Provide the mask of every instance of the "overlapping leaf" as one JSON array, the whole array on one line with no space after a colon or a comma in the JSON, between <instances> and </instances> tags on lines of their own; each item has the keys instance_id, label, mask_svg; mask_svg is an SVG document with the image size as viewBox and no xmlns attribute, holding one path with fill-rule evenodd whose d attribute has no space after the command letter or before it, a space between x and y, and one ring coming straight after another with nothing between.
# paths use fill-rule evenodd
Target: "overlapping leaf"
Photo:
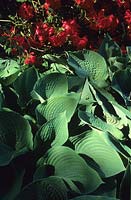
<instances>
[{"instance_id":1,"label":"overlapping leaf","mask_svg":"<svg viewBox=\"0 0 131 200\"><path fill-rule=\"evenodd\" d=\"M116 175L125 170L125 168L121 159L119 155L116 151L111 145L106 142L105 137L106 133L96 130L90 130L80 135L76 136L70 138L71 142L75 145L75 149L77 153L84 154L88 156L94 160L100 167L100 168L103 172L106 178L107 177L108 177Z\"/></svg>"},{"instance_id":2,"label":"overlapping leaf","mask_svg":"<svg viewBox=\"0 0 131 200\"><path fill-rule=\"evenodd\" d=\"M66 75L58 73L50 73L52 74L48 74L38 80L35 85L32 93L33 97L36 94L43 98L44 100L49 98L50 97L56 97L61 96L67 93L68 91L68 84L67 80Z\"/></svg>"},{"instance_id":3,"label":"overlapping leaf","mask_svg":"<svg viewBox=\"0 0 131 200\"><path fill-rule=\"evenodd\" d=\"M8 85L12 83L17 77L20 72L20 65L17 63L18 62L12 59L0 59L0 79L2 82L3 83L6 85Z\"/></svg>"},{"instance_id":4,"label":"overlapping leaf","mask_svg":"<svg viewBox=\"0 0 131 200\"><path fill-rule=\"evenodd\" d=\"M106 62L104 58L99 54L95 52L88 50L82 50L84 51L68 52L67 51L68 57L68 59L67 60L69 65L74 68L75 71L78 76L83 77L89 77L90 81L99 87L103 87L107 86L106 79L107 81L108 75L108 70Z\"/></svg>"},{"instance_id":5,"label":"overlapping leaf","mask_svg":"<svg viewBox=\"0 0 131 200\"><path fill-rule=\"evenodd\" d=\"M102 43L99 49L99 53L107 60L111 57L119 56L123 55L121 53L121 50L118 44L114 41L113 40L109 35L110 34L106 34Z\"/></svg>"},{"instance_id":6,"label":"overlapping leaf","mask_svg":"<svg viewBox=\"0 0 131 200\"><path fill-rule=\"evenodd\" d=\"M42 117L46 119L46 120L50 120L56 117L57 117L57 115L63 112L66 112L66 116L68 123L70 120L74 113L76 108L79 101L80 95L76 93L70 93L70 94L63 96L58 97L50 98L45 102L37 106L36 111L38 122L39 120L39 118Z\"/></svg>"},{"instance_id":7,"label":"overlapping leaf","mask_svg":"<svg viewBox=\"0 0 131 200\"><path fill-rule=\"evenodd\" d=\"M52 119L46 123L40 128L36 134L34 142L34 148L40 148L41 146L45 147L45 146L47 142L49 147L49 143L52 146L57 146L62 145L67 141L68 137L68 125L66 117L66 113L64 112L62 113L60 113L56 118Z\"/></svg>"},{"instance_id":8,"label":"overlapping leaf","mask_svg":"<svg viewBox=\"0 0 131 200\"><path fill-rule=\"evenodd\" d=\"M101 178L100 177L95 170L88 166L84 160L71 149L67 147L61 146L57 147L55 147L48 150L47 154L38 161L38 165L41 166L45 164L47 164L51 165L55 167L55 176L58 176L62 178L67 178L75 182L80 182L78 183L82 184L83 190L88 193L94 191L102 182Z\"/></svg>"},{"instance_id":9,"label":"overlapping leaf","mask_svg":"<svg viewBox=\"0 0 131 200\"><path fill-rule=\"evenodd\" d=\"M13 85L18 95L18 104L19 102L20 106L25 107L27 103L31 100L31 96L30 94L32 90L34 85L38 78L38 74L35 68L28 68L30 69L26 69L17 79L14 83Z\"/></svg>"},{"instance_id":10,"label":"overlapping leaf","mask_svg":"<svg viewBox=\"0 0 131 200\"><path fill-rule=\"evenodd\" d=\"M112 134L112 135L118 139L122 139L123 138L123 134L122 131L121 131L117 128L116 127L111 125L112 124L108 124L104 121L99 118L100 117L95 116L91 113L90 113L83 111L79 111L79 116L83 123L87 124L92 127L94 127L100 130L105 131L105 130Z\"/></svg>"},{"instance_id":11,"label":"overlapping leaf","mask_svg":"<svg viewBox=\"0 0 131 200\"><path fill-rule=\"evenodd\" d=\"M19 155L20 151L21 153L23 152L28 150L26 149L32 149L33 145L32 135L31 128L27 120L25 119L19 114L12 111L3 110L5 111L0 111L0 152L1 150L0 157L0 163L1 165L5 165L9 163L15 156ZM3 155L4 152L4 157Z\"/></svg>"},{"instance_id":12,"label":"overlapping leaf","mask_svg":"<svg viewBox=\"0 0 131 200\"><path fill-rule=\"evenodd\" d=\"M33 182L24 188L20 193L15 199L16 200L35 200L44 200L42 199L51 200L68 200L67 196L67 192L66 187L62 179L58 177L55 176L51 177L53 176L46 178Z\"/></svg>"}]
</instances>

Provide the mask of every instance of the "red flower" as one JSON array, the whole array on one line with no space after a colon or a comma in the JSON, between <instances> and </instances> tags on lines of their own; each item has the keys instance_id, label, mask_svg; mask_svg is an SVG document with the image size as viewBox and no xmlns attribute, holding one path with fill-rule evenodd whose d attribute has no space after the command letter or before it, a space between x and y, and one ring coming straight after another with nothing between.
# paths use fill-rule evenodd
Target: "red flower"
<instances>
[{"instance_id":1,"label":"red flower","mask_svg":"<svg viewBox=\"0 0 131 200\"><path fill-rule=\"evenodd\" d=\"M86 36L80 37L77 35L73 37L72 38L72 42L74 47L78 50L80 50L86 48L88 42L88 38Z\"/></svg>"},{"instance_id":2,"label":"red flower","mask_svg":"<svg viewBox=\"0 0 131 200\"><path fill-rule=\"evenodd\" d=\"M38 41L42 45L47 41L49 36L53 35L55 31L54 28L55 27L50 27L47 23L39 22L36 24L34 36L34 40Z\"/></svg>"},{"instance_id":3,"label":"red flower","mask_svg":"<svg viewBox=\"0 0 131 200\"><path fill-rule=\"evenodd\" d=\"M72 35L77 33L78 35L80 27L77 23L75 19L70 19L66 21L61 22L64 24L62 24L62 28L64 28L65 32L66 30L67 35Z\"/></svg>"},{"instance_id":4,"label":"red flower","mask_svg":"<svg viewBox=\"0 0 131 200\"><path fill-rule=\"evenodd\" d=\"M21 47L25 50L29 48L29 45L26 39L25 38L25 37L17 35L11 38L12 42L16 42L16 44L20 47Z\"/></svg>"},{"instance_id":5,"label":"red flower","mask_svg":"<svg viewBox=\"0 0 131 200\"><path fill-rule=\"evenodd\" d=\"M26 58L24 62L26 65L31 64L35 64L37 62L37 58L34 53L35 52L31 52Z\"/></svg>"},{"instance_id":6,"label":"red flower","mask_svg":"<svg viewBox=\"0 0 131 200\"><path fill-rule=\"evenodd\" d=\"M131 12L128 8L128 10L126 10L124 18L127 24L130 25L131 25Z\"/></svg>"},{"instance_id":7,"label":"red flower","mask_svg":"<svg viewBox=\"0 0 131 200\"><path fill-rule=\"evenodd\" d=\"M116 17L112 14L108 16L105 16L104 14L105 10L103 9L101 9L98 14L94 15L94 17L90 19L90 28L94 30L100 30L100 29L102 30L111 31L115 30L116 27L119 23L119 21L117 17Z\"/></svg>"},{"instance_id":8,"label":"red flower","mask_svg":"<svg viewBox=\"0 0 131 200\"><path fill-rule=\"evenodd\" d=\"M67 40L67 35L66 31L62 31L56 35L54 35L50 37L49 38L49 42L50 42L52 46L57 47L61 47Z\"/></svg>"},{"instance_id":9,"label":"red flower","mask_svg":"<svg viewBox=\"0 0 131 200\"><path fill-rule=\"evenodd\" d=\"M95 0L75 0L76 4L80 5L81 8L86 9L90 9L94 6Z\"/></svg>"},{"instance_id":10,"label":"red flower","mask_svg":"<svg viewBox=\"0 0 131 200\"><path fill-rule=\"evenodd\" d=\"M22 18L28 20L34 17L34 11L32 6L26 3L23 3L20 7L18 11L18 15Z\"/></svg>"},{"instance_id":11,"label":"red flower","mask_svg":"<svg viewBox=\"0 0 131 200\"><path fill-rule=\"evenodd\" d=\"M55 10L59 9L61 6L61 0L46 0L44 4L44 7L47 11L50 7L51 8Z\"/></svg>"},{"instance_id":12,"label":"red flower","mask_svg":"<svg viewBox=\"0 0 131 200\"><path fill-rule=\"evenodd\" d=\"M130 0L116 0L117 5L120 7L122 7L122 6L127 9L130 8L130 2L131 4Z\"/></svg>"}]
</instances>

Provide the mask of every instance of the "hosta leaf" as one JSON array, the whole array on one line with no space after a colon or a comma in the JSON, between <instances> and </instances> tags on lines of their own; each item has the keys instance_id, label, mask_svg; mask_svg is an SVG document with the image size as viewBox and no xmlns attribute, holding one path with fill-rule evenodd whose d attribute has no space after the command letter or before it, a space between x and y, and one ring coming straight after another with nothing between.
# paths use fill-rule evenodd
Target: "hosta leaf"
<instances>
[{"instance_id":1,"label":"hosta leaf","mask_svg":"<svg viewBox=\"0 0 131 200\"><path fill-rule=\"evenodd\" d=\"M86 195L82 195L84 196L79 196L72 199L69 200L119 200L117 199L112 197L100 196Z\"/></svg>"},{"instance_id":2,"label":"hosta leaf","mask_svg":"<svg viewBox=\"0 0 131 200\"><path fill-rule=\"evenodd\" d=\"M16 169L15 172L15 176L12 183L11 187L8 192L7 191L5 195L2 195L1 200L14 200L15 198L19 193L21 189L23 181L24 173L25 175L25 170L21 169L21 170Z\"/></svg>"},{"instance_id":3,"label":"hosta leaf","mask_svg":"<svg viewBox=\"0 0 131 200\"><path fill-rule=\"evenodd\" d=\"M116 128L121 129L125 126L127 126L127 123L128 119L127 119L125 114L119 109L114 107L112 104L113 103L110 103L106 97L101 94L101 91L96 90L92 87L90 86L93 93L99 105L102 107L104 116L105 116L107 124L111 124L113 126L118 127Z\"/></svg>"},{"instance_id":4,"label":"hosta leaf","mask_svg":"<svg viewBox=\"0 0 131 200\"><path fill-rule=\"evenodd\" d=\"M57 147L55 147L48 150L44 157L40 158L38 162L38 165L43 166L41 165L47 164L51 165L55 167L55 176L58 176L62 178L67 178L75 182L80 182L78 183L82 184L83 190L88 193L93 191L103 182L97 173L97 172L87 165L85 161L77 154L71 149L67 147L61 146Z\"/></svg>"},{"instance_id":5,"label":"hosta leaf","mask_svg":"<svg viewBox=\"0 0 131 200\"><path fill-rule=\"evenodd\" d=\"M131 80L131 72L130 68L127 68L123 70L120 70L114 74L112 82L112 86L114 87L118 87L119 85L120 89L124 95L129 96L129 94L131 90L131 82L130 84Z\"/></svg>"},{"instance_id":6,"label":"hosta leaf","mask_svg":"<svg viewBox=\"0 0 131 200\"><path fill-rule=\"evenodd\" d=\"M114 108L115 106L115 109L119 109L120 110L130 119L131 119L131 112L127 109L119 104L115 101L111 101L110 104L111 102Z\"/></svg>"},{"instance_id":7,"label":"hosta leaf","mask_svg":"<svg viewBox=\"0 0 131 200\"><path fill-rule=\"evenodd\" d=\"M42 145L44 149L46 146L45 144L47 143L51 145L52 146L56 146L63 145L66 141L68 138L68 125L66 117L66 113L64 112L62 113L60 113L56 118L52 119L46 123L40 128L36 134L34 141L34 148L40 148Z\"/></svg>"},{"instance_id":8,"label":"hosta leaf","mask_svg":"<svg viewBox=\"0 0 131 200\"><path fill-rule=\"evenodd\" d=\"M16 80L13 85L17 93L19 98L18 99L18 104L19 102L20 106L25 107L28 102L30 101L31 97L30 93L31 93L32 90L34 85L38 78L38 74L35 68L29 68L25 70Z\"/></svg>"},{"instance_id":9,"label":"hosta leaf","mask_svg":"<svg viewBox=\"0 0 131 200\"><path fill-rule=\"evenodd\" d=\"M71 91L75 92L79 91L83 86L85 81L84 79L74 75L72 76L68 76L68 85L69 91L70 91L73 92Z\"/></svg>"},{"instance_id":10,"label":"hosta leaf","mask_svg":"<svg viewBox=\"0 0 131 200\"><path fill-rule=\"evenodd\" d=\"M130 60L131 60L131 46L127 46L126 48L127 52L127 54Z\"/></svg>"},{"instance_id":11,"label":"hosta leaf","mask_svg":"<svg viewBox=\"0 0 131 200\"><path fill-rule=\"evenodd\" d=\"M88 79L86 79L83 89L81 95L80 104L86 105L90 105L91 103L95 102L94 98L91 92L89 85L90 85Z\"/></svg>"},{"instance_id":12,"label":"hosta leaf","mask_svg":"<svg viewBox=\"0 0 131 200\"><path fill-rule=\"evenodd\" d=\"M50 177L35 181L36 182L33 182L24 188L20 193L15 199L16 200L35 200L44 200L42 199L51 200L68 200L67 195L66 187L62 179L54 176L55 177Z\"/></svg>"},{"instance_id":13,"label":"hosta leaf","mask_svg":"<svg viewBox=\"0 0 131 200\"><path fill-rule=\"evenodd\" d=\"M103 87L107 86L107 85L106 81L108 77L108 71L106 62L104 58L99 54L95 52L88 50L82 50L84 51L68 52L67 51L68 57L68 59L67 60L69 65L74 68L77 75L81 77L89 77L90 80L98 86L96 87Z\"/></svg>"},{"instance_id":14,"label":"hosta leaf","mask_svg":"<svg viewBox=\"0 0 131 200\"><path fill-rule=\"evenodd\" d=\"M113 40L107 33L99 49L99 53L107 60L108 58L117 56L121 56L122 52L121 54L121 50L118 44L114 41Z\"/></svg>"},{"instance_id":15,"label":"hosta leaf","mask_svg":"<svg viewBox=\"0 0 131 200\"><path fill-rule=\"evenodd\" d=\"M20 71L20 67L18 63L14 60L10 59L0 59L0 78L5 78L11 76L11 75L16 73L16 72Z\"/></svg>"},{"instance_id":16,"label":"hosta leaf","mask_svg":"<svg viewBox=\"0 0 131 200\"><path fill-rule=\"evenodd\" d=\"M33 89L35 93L36 93L44 99L48 99L50 97L61 96L68 92L68 84L66 76L64 74L56 73L50 73L52 74L48 74L38 80L34 86L34 89Z\"/></svg>"},{"instance_id":17,"label":"hosta leaf","mask_svg":"<svg viewBox=\"0 0 131 200\"><path fill-rule=\"evenodd\" d=\"M121 200L130 199L131 189L131 165L130 160L127 166L127 168L123 177L120 188L120 198Z\"/></svg>"},{"instance_id":18,"label":"hosta leaf","mask_svg":"<svg viewBox=\"0 0 131 200\"><path fill-rule=\"evenodd\" d=\"M76 108L79 101L80 95L76 93L72 93L67 95L58 97L50 98L45 102L41 104L38 105L36 109L36 113L38 121L40 117L44 117L46 120L50 120L56 117L57 117L57 115L63 112L66 112L66 116L68 123L70 120L74 113Z\"/></svg>"},{"instance_id":19,"label":"hosta leaf","mask_svg":"<svg viewBox=\"0 0 131 200\"><path fill-rule=\"evenodd\" d=\"M15 60L11 59L0 59L0 79L3 84L8 85L12 83L17 77L20 71L20 67L19 65Z\"/></svg>"},{"instance_id":20,"label":"hosta leaf","mask_svg":"<svg viewBox=\"0 0 131 200\"><path fill-rule=\"evenodd\" d=\"M4 159L3 164L5 163L5 164L9 162L12 159L14 158L10 156L12 151L12 156L13 156L13 152L14 150L16 155L20 153L18 152L23 152L24 149L24 151L27 149L32 149L33 144L32 137L31 128L27 120L25 119L19 114L12 111L2 110L4 111L0 111L0 138L1 150L2 151L5 153L6 157L4 157L5 161ZM7 147L8 146L10 147Z\"/></svg>"},{"instance_id":21,"label":"hosta leaf","mask_svg":"<svg viewBox=\"0 0 131 200\"><path fill-rule=\"evenodd\" d=\"M84 154L90 157L99 165L105 176L106 177L114 176L115 175L125 170L125 168L119 155L112 146L105 141L105 137L104 136L106 133L96 130L90 130L88 131L83 133L83 134L76 136L70 138L71 142L75 145L75 151L80 154Z\"/></svg>"},{"instance_id":22,"label":"hosta leaf","mask_svg":"<svg viewBox=\"0 0 131 200\"><path fill-rule=\"evenodd\" d=\"M15 155L15 151L10 147L4 144L0 144L0 166L4 166L9 164L12 159L13 159Z\"/></svg>"},{"instance_id":23,"label":"hosta leaf","mask_svg":"<svg viewBox=\"0 0 131 200\"><path fill-rule=\"evenodd\" d=\"M119 129L114 126L110 125L112 124L107 124L107 123L99 118L100 117L95 116L91 113L90 113L83 111L79 111L79 117L82 121L84 124L88 124L89 126L94 127L100 130L105 131L105 130L110 133L115 137L118 139L122 139L123 138L123 134Z\"/></svg>"}]
</instances>

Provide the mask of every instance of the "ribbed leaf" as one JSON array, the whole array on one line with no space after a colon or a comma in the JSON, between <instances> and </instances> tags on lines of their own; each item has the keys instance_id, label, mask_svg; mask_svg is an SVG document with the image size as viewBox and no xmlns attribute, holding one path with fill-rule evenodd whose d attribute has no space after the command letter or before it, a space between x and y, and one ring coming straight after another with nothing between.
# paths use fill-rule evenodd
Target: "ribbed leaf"
<instances>
[{"instance_id":1,"label":"ribbed leaf","mask_svg":"<svg viewBox=\"0 0 131 200\"><path fill-rule=\"evenodd\" d=\"M40 146L46 147L45 146L46 142L52 146L56 146L63 145L66 141L68 138L68 125L66 117L66 113L64 112L62 113L61 113L55 118L51 120L44 124L36 134L34 142L34 148L40 148Z\"/></svg>"},{"instance_id":2,"label":"ribbed leaf","mask_svg":"<svg viewBox=\"0 0 131 200\"><path fill-rule=\"evenodd\" d=\"M68 52L67 51L68 57L68 59L67 60L69 65L74 68L77 75L81 77L89 77L89 78L93 83L97 84L98 87L103 87L107 86L107 85L106 81L108 76L108 71L105 59L99 54L95 52L88 50L82 50L84 51Z\"/></svg>"},{"instance_id":3,"label":"ribbed leaf","mask_svg":"<svg viewBox=\"0 0 131 200\"><path fill-rule=\"evenodd\" d=\"M14 85L14 87L17 93L19 98L18 99L18 103L21 105L19 106L25 107L28 102L30 101L31 97L30 93L31 93L32 90L34 85L38 78L38 74L35 68L29 68L25 70L16 80L13 85Z\"/></svg>"},{"instance_id":4,"label":"ribbed leaf","mask_svg":"<svg viewBox=\"0 0 131 200\"><path fill-rule=\"evenodd\" d=\"M0 137L1 151L6 155L3 159L3 155L1 153L0 158L1 159L0 161L1 165L6 165L12 159L13 159L14 152L15 150L15 155L19 154L20 151L21 153L27 149L32 149L33 143L32 137L31 128L27 120L25 119L19 114L12 111L0 111ZM12 156L11 154L12 151Z\"/></svg>"},{"instance_id":5,"label":"ribbed leaf","mask_svg":"<svg viewBox=\"0 0 131 200\"><path fill-rule=\"evenodd\" d=\"M102 120L98 117L93 115L93 114L83 111L79 111L79 117L82 121L84 124L88 124L89 126L94 127L100 130L105 131L105 130L110 133L115 137L118 139L122 139L123 138L123 134L119 129L114 126L110 125L112 124L107 124L106 122Z\"/></svg>"},{"instance_id":6,"label":"ribbed leaf","mask_svg":"<svg viewBox=\"0 0 131 200\"><path fill-rule=\"evenodd\" d=\"M83 190L88 193L93 191L103 182L97 173L97 172L87 165L85 161L71 149L67 147L61 146L57 147L55 147L48 150L47 154L38 161L38 165L43 166L41 165L47 164L51 165L55 167L55 175L60 177L63 178L67 178L73 181L78 182L81 184L82 184Z\"/></svg>"},{"instance_id":7,"label":"ribbed leaf","mask_svg":"<svg viewBox=\"0 0 131 200\"><path fill-rule=\"evenodd\" d=\"M58 97L50 98L45 102L41 104L38 105L36 109L36 113L38 121L39 121L39 116L41 116L45 118L46 120L50 120L56 117L57 117L57 115L63 112L66 112L66 117L68 122L69 122L74 113L78 103L80 95L76 93L72 93L67 95Z\"/></svg>"},{"instance_id":8,"label":"ribbed leaf","mask_svg":"<svg viewBox=\"0 0 131 200\"><path fill-rule=\"evenodd\" d=\"M35 85L33 90L44 99L48 99L50 97L61 96L68 92L68 84L66 76L64 74L56 73L53 73L46 75L38 80Z\"/></svg>"},{"instance_id":9,"label":"ribbed leaf","mask_svg":"<svg viewBox=\"0 0 131 200\"><path fill-rule=\"evenodd\" d=\"M50 177L35 181L36 182L33 182L24 188L20 193L15 199L16 200L24 200L41 200L45 199L46 200L68 200L67 195L66 187L62 179L54 176L55 177Z\"/></svg>"},{"instance_id":10,"label":"ribbed leaf","mask_svg":"<svg viewBox=\"0 0 131 200\"><path fill-rule=\"evenodd\" d=\"M105 141L105 137L106 133L96 130L90 130L80 135L76 136L70 138L71 142L75 145L75 151L80 154L84 154L90 157L91 158L99 165L105 176L106 177L114 176L115 175L125 170L125 168L119 155L112 146Z\"/></svg>"}]
</instances>

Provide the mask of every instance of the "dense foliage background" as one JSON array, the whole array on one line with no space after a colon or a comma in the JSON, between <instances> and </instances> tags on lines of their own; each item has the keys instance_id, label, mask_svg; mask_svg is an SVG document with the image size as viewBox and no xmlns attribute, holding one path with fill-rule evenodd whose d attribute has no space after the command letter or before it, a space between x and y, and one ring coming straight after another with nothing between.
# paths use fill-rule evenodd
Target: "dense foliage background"
<instances>
[{"instance_id":1,"label":"dense foliage background","mask_svg":"<svg viewBox=\"0 0 131 200\"><path fill-rule=\"evenodd\" d=\"M25 199L36 200L111 200L130 200L131 185L130 181L131 177L131 99L131 14L130 1L116 0L112 1L76 0L72 1L56 0L35 1L28 0L6 1L1 0L0 5L0 52L0 200L21 200Z\"/></svg>"}]
</instances>

